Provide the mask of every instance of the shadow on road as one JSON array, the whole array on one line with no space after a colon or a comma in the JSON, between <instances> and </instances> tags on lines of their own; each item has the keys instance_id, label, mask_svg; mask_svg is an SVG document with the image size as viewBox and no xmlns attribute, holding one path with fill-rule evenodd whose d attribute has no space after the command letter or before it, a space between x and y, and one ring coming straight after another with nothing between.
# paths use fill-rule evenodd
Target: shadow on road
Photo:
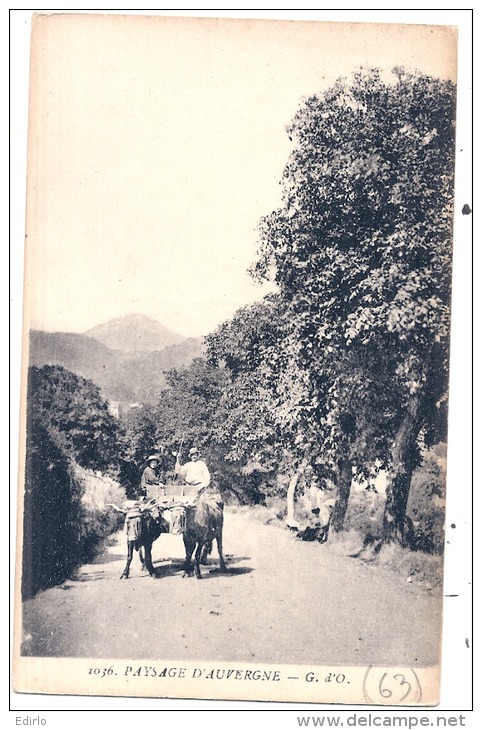
<instances>
[{"instance_id":1,"label":"shadow on road","mask_svg":"<svg viewBox=\"0 0 482 730\"><path fill-rule=\"evenodd\" d=\"M229 554L225 555L225 559L226 563L232 564L233 563L237 563L243 561L250 561L252 557L248 556L236 556ZM211 559L214 563L215 561L216 560Z\"/></svg>"},{"instance_id":2,"label":"shadow on road","mask_svg":"<svg viewBox=\"0 0 482 730\"><path fill-rule=\"evenodd\" d=\"M231 567L227 566L227 572L221 572L219 568L214 568L210 570L205 566L201 571L201 576L202 580L206 580L217 578L231 578L236 576L245 574L249 573L253 571L253 569L248 567ZM189 580L196 580L194 573L190 576L186 578Z\"/></svg>"},{"instance_id":3,"label":"shadow on road","mask_svg":"<svg viewBox=\"0 0 482 730\"><path fill-rule=\"evenodd\" d=\"M227 572L222 573L218 568L212 569L214 570L209 570L207 574L203 572L203 577L213 577L217 576L232 577L239 575L247 574L252 572L253 568L245 566L245 567L240 566L236 567L230 567L228 564L227 568Z\"/></svg>"},{"instance_id":4,"label":"shadow on road","mask_svg":"<svg viewBox=\"0 0 482 730\"><path fill-rule=\"evenodd\" d=\"M78 583L95 582L120 578L125 562L126 556L114 535L104 541L104 549L89 564L96 567L86 571L87 565L80 566L76 573L69 581L74 584ZM234 577L252 572L253 568L242 566L236 566L236 564L251 560L251 556L226 554L225 559L227 567L227 573L221 573L219 569L219 559L215 551L201 568L203 578L212 578L224 575L228 577ZM164 556L153 561L155 572L155 578L164 578L177 575L183 575L185 558ZM138 556L137 550L134 556L134 571L131 571L131 578L151 578L146 570L139 571ZM104 569L101 567L114 564L119 563L119 571L113 572L112 567Z\"/></svg>"},{"instance_id":5,"label":"shadow on road","mask_svg":"<svg viewBox=\"0 0 482 730\"><path fill-rule=\"evenodd\" d=\"M83 572L76 575L69 580L73 583L79 583L95 581L104 580L110 580L118 574L113 574L109 572L103 571L91 571L89 572ZM67 587L73 587L71 586L64 586Z\"/></svg>"},{"instance_id":6,"label":"shadow on road","mask_svg":"<svg viewBox=\"0 0 482 730\"><path fill-rule=\"evenodd\" d=\"M177 558L166 558L161 561L154 561L154 567L156 571L157 577L165 577L177 574L183 571L184 564L184 560Z\"/></svg>"},{"instance_id":7,"label":"shadow on road","mask_svg":"<svg viewBox=\"0 0 482 730\"><path fill-rule=\"evenodd\" d=\"M250 560L250 558L245 556L230 556L226 557L227 573L222 573L219 568L219 562L217 557L208 558L207 563L201 567L202 578L211 578L221 576L232 577L252 572L253 568L245 566L233 566L234 563L238 563L242 561ZM174 558L168 557L154 562L154 567L156 571L156 577L161 578L181 574L184 572L184 559Z\"/></svg>"},{"instance_id":8,"label":"shadow on road","mask_svg":"<svg viewBox=\"0 0 482 730\"><path fill-rule=\"evenodd\" d=\"M100 565L125 560L125 554L119 551L118 553L103 553L97 556L92 560L90 564L95 565Z\"/></svg>"}]
</instances>

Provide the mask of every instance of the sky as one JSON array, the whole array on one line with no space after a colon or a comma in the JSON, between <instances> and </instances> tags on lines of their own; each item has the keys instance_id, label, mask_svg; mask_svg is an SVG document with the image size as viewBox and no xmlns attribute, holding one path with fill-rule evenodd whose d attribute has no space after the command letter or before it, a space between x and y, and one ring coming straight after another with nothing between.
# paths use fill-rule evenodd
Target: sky
<instances>
[{"instance_id":1,"label":"sky","mask_svg":"<svg viewBox=\"0 0 482 730\"><path fill-rule=\"evenodd\" d=\"M388 73L397 64L455 81L454 42L450 30L443 26L278 21L83 14L40 15L33 24L28 161L25 319L33 329L82 332L110 319L134 312L153 317L186 337L207 334L242 306L259 298L268 290L252 282L246 271L256 258L259 220L281 204L281 176L292 147L285 130L304 97L323 90L341 75L348 75L361 64L377 65Z\"/></svg>"}]
</instances>

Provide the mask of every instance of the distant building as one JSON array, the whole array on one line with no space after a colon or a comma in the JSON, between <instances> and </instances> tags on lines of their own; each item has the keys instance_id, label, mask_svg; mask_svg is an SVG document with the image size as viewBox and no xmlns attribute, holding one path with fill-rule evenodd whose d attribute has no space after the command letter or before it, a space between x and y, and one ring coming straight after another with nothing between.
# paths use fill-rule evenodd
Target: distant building
<instances>
[{"instance_id":1,"label":"distant building","mask_svg":"<svg viewBox=\"0 0 482 730\"><path fill-rule=\"evenodd\" d=\"M108 403L108 408L109 412L114 418L118 419L130 411L137 408L142 408L142 404L135 402L130 402L114 401L110 400Z\"/></svg>"},{"instance_id":2,"label":"distant building","mask_svg":"<svg viewBox=\"0 0 482 730\"><path fill-rule=\"evenodd\" d=\"M109 412L113 417L118 419L120 414L120 402L116 401L109 401L111 400L107 401L108 409Z\"/></svg>"}]
</instances>

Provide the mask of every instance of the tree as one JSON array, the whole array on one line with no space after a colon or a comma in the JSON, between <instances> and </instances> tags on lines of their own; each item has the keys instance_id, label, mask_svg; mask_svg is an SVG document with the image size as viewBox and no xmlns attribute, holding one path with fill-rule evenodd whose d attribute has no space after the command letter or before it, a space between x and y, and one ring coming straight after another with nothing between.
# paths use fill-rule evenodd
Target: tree
<instances>
[{"instance_id":1,"label":"tree","mask_svg":"<svg viewBox=\"0 0 482 730\"><path fill-rule=\"evenodd\" d=\"M189 367L183 370L172 369L166 373L166 389L162 392L158 405L152 410L155 423L155 440L161 453L164 470L172 470L175 463L171 451L177 451L182 441L184 458L190 447L195 445L199 448L215 470L220 461L220 454L213 436L217 420L218 404L224 391L227 376L221 369L209 364L203 358L196 358Z\"/></svg>"},{"instance_id":2,"label":"tree","mask_svg":"<svg viewBox=\"0 0 482 730\"><path fill-rule=\"evenodd\" d=\"M119 448L119 479L129 497L134 498L138 490L145 461L151 453L157 453L156 430L156 421L153 407L144 405L130 409L120 415Z\"/></svg>"},{"instance_id":3,"label":"tree","mask_svg":"<svg viewBox=\"0 0 482 730\"><path fill-rule=\"evenodd\" d=\"M290 338L290 321L283 303L277 295L270 295L261 302L240 309L233 318L222 325L211 335L206 338L208 356L212 362L223 365L231 376L220 404L220 414L216 438L225 443L227 450L226 459L239 462L246 469L248 464L258 464L266 472L286 476L287 522L294 525L294 499L296 488L309 464L309 457L314 449L315 435L313 431L314 409L306 394L306 373L299 366L294 357L298 344Z\"/></svg>"},{"instance_id":4,"label":"tree","mask_svg":"<svg viewBox=\"0 0 482 730\"><path fill-rule=\"evenodd\" d=\"M107 404L101 396L99 388L90 381L76 375L60 366L46 366L42 368L30 367L28 378L28 399L30 404L28 430L35 436L34 423L42 422L50 433L55 434L66 455L84 467L96 470L116 472L118 464L118 424L108 410Z\"/></svg>"},{"instance_id":5,"label":"tree","mask_svg":"<svg viewBox=\"0 0 482 730\"><path fill-rule=\"evenodd\" d=\"M356 444L355 434L368 429L389 436L389 444L380 443L381 456L390 464L384 523L384 541L391 541L402 536L411 477L418 458L420 437L433 438L434 424L443 424L448 372L448 353L452 220L455 89L451 83L395 69L393 82L384 82L378 69L357 71L350 80L342 79L324 93L307 99L287 131L295 144L283 176L283 206L260 221L260 254L251 272L259 278L274 278L290 318L294 357L304 382L303 400L312 399L313 409L322 406L320 423L337 424L343 435L340 463ZM346 401L347 387L355 378L363 395L359 407ZM361 412L362 429L355 428ZM369 393L376 395L370 405Z\"/></svg>"},{"instance_id":6,"label":"tree","mask_svg":"<svg viewBox=\"0 0 482 730\"><path fill-rule=\"evenodd\" d=\"M29 369L28 382L24 519L22 594L24 598L33 596L38 590L63 581L78 564L92 556L92 550L104 536L114 529L115 521L106 516L98 503L106 493L105 482L113 493L121 493L114 481L93 475L91 470L117 473L117 424L109 413L97 387L63 368L47 366L41 369L33 367ZM96 502L90 504L85 498L89 480L95 480Z\"/></svg>"},{"instance_id":7,"label":"tree","mask_svg":"<svg viewBox=\"0 0 482 730\"><path fill-rule=\"evenodd\" d=\"M259 458L259 451L263 451L263 459L268 466L272 466L273 454L269 449L279 442L280 435L277 429L277 397L276 381L282 367L280 361L281 351L279 345L282 338L282 321L275 296L269 296L262 302L239 309L233 317L218 327L206 340L208 362L217 367L221 367L225 373L225 387L219 403L220 412L215 433L216 442L226 444L226 457L232 461L246 461Z\"/></svg>"},{"instance_id":8,"label":"tree","mask_svg":"<svg viewBox=\"0 0 482 730\"><path fill-rule=\"evenodd\" d=\"M25 483L23 528L24 536L22 562L22 595L24 599L31 597L39 590L61 582L80 561L79 541L81 506L81 489L73 474L72 466L63 449L57 434L46 427L42 420L32 413L29 404L29 428L27 432L27 450Z\"/></svg>"}]
</instances>

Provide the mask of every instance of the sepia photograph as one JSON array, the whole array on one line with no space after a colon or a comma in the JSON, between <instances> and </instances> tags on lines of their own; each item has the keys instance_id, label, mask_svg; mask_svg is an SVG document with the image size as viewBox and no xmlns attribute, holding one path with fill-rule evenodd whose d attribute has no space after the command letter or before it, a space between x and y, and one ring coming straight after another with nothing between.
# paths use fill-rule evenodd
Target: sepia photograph
<instances>
[{"instance_id":1,"label":"sepia photograph","mask_svg":"<svg viewBox=\"0 0 482 730\"><path fill-rule=\"evenodd\" d=\"M356 706L432 708L440 703L444 623L460 593L446 577L448 543L470 533L470 516L448 511L453 487L466 505L472 486L448 481L452 438L448 416L457 413L453 383L455 249L461 239L470 247L471 197L456 198L463 146L459 133L459 27L446 22L372 22L326 19L190 16L188 12L39 11L31 12L20 419L19 430L12 678L14 694ZM458 576L470 593L470 555ZM460 645L471 650L468 620Z\"/></svg>"}]
</instances>

